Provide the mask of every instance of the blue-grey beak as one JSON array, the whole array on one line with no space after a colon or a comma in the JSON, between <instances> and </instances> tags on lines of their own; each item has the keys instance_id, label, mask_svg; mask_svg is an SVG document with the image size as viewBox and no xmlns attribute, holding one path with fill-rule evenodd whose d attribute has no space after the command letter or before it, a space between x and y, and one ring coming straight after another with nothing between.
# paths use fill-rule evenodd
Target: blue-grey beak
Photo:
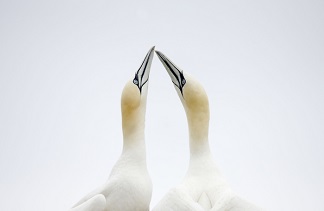
<instances>
[{"instance_id":1,"label":"blue-grey beak","mask_svg":"<svg viewBox=\"0 0 324 211\"><path fill-rule=\"evenodd\" d=\"M183 71L180 69L169 59L162 53L158 51L155 51L158 57L167 71L171 79L175 86L179 88L180 92L183 94L182 92L183 88L186 83L186 79L184 78Z\"/></svg>"},{"instance_id":2,"label":"blue-grey beak","mask_svg":"<svg viewBox=\"0 0 324 211\"><path fill-rule=\"evenodd\" d=\"M151 67L152 59L153 61L154 50L155 46L153 46L149 51L145 57L139 69L135 74L135 76L133 80L133 83L139 88L140 92L142 91L142 87L147 83L149 79L149 75Z\"/></svg>"}]
</instances>

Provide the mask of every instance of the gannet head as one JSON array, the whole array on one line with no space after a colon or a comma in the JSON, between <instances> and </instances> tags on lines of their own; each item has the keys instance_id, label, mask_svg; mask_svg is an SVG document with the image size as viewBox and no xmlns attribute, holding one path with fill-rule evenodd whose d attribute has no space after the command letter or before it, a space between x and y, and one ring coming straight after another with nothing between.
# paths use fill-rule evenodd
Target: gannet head
<instances>
[{"instance_id":1,"label":"gannet head","mask_svg":"<svg viewBox=\"0 0 324 211\"><path fill-rule=\"evenodd\" d=\"M169 74L180 99L182 103L186 113L189 130L190 147L192 150L200 148L196 146L202 146L201 142L202 143L207 143L204 141L208 140L209 118L209 104L207 95L204 89L200 83L188 74L183 72L180 68L178 68L175 64L159 51L156 51L157 55Z\"/></svg>"},{"instance_id":2,"label":"gannet head","mask_svg":"<svg viewBox=\"0 0 324 211\"><path fill-rule=\"evenodd\" d=\"M146 101L148 89L148 83L150 70L154 52L154 46L149 51L145 57L143 62L138 70L135 74L134 78L126 83L122 92L121 101L122 119L123 125L123 129L129 132L130 129L136 128L136 126L141 125L144 121L145 115Z\"/></svg>"},{"instance_id":3,"label":"gannet head","mask_svg":"<svg viewBox=\"0 0 324 211\"><path fill-rule=\"evenodd\" d=\"M162 53L156 50L158 57L166 69L172 81L182 103L186 111L188 117L188 113L205 113L209 115L209 107L208 98L206 93L202 85L195 79L187 73L185 73L179 68L169 59Z\"/></svg>"}]
</instances>

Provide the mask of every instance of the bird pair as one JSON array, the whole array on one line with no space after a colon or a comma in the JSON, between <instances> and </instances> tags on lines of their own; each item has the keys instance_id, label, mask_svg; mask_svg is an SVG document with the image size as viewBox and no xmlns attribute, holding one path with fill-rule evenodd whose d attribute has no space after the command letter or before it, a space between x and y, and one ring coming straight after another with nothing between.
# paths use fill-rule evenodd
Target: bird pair
<instances>
[{"instance_id":1,"label":"bird pair","mask_svg":"<svg viewBox=\"0 0 324 211\"><path fill-rule=\"evenodd\" d=\"M190 158L189 167L186 175L182 182L176 187L170 190L153 209L155 211L202 211L206 210L219 211L231 210L234 211L252 211L261 209L235 195L228 185L214 162L210 151L208 139L209 117L209 107L208 98L202 86L192 77L180 69L163 54L159 51L155 51L160 60L169 74L185 110L187 118L189 130ZM123 148L122 153L119 159L112 169L111 173L107 182L87 195L76 204L70 211L149 211L152 192L152 183L147 169L146 158L145 140L144 135L146 103L149 75L154 52L154 47L152 47L147 54L139 69L135 74L134 79L126 83L122 93L121 100L123 139Z\"/></svg>"}]
</instances>

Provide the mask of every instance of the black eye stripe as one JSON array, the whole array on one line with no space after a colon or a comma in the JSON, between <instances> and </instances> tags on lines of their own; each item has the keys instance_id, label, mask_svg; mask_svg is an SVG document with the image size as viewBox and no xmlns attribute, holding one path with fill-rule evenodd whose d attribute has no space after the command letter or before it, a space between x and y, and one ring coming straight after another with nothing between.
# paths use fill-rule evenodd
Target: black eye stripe
<instances>
[{"instance_id":1,"label":"black eye stripe","mask_svg":"<svg viewBox=\"0 0 324 211\"><path fill-rule=\"evenodd\" d=\"M184 77L182 71L180 74L180 78L182 87L186 84L186 79Z\"/></svg>"}]
</instances>

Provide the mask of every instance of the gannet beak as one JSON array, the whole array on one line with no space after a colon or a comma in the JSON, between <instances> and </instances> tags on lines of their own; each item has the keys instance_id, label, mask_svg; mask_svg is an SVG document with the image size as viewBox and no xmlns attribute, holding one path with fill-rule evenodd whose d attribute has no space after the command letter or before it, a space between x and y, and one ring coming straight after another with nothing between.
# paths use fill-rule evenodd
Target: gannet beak
<instances>
[{"instance_id":1,"label":"gannet beak","mask_svg":"<svg viewBox=\"0 0 324 211\"><path fill-rule=\"evenodd\" d=\"M158 57L166 69L173 83L180 91L183 96L183 88L186 83L186 80L183 74L183 71L180 69L169 59L162 53L158 51L155 51Z\"/></svg>"},{"instance_id":2,"label":"gannet beak","mask_svg":"<svg viewBox=\"0 0 324 211\"><path fill-rule=\"evenodd\" d=\"M153 46L149 51L146 56L139 69L135 74L135 76L133 80L133 82L139 89L142 94L142 87L148 82L149 78L149 76L151 65L153 58L154 50L155 46Z\"/></svg>"}]
</instances>

